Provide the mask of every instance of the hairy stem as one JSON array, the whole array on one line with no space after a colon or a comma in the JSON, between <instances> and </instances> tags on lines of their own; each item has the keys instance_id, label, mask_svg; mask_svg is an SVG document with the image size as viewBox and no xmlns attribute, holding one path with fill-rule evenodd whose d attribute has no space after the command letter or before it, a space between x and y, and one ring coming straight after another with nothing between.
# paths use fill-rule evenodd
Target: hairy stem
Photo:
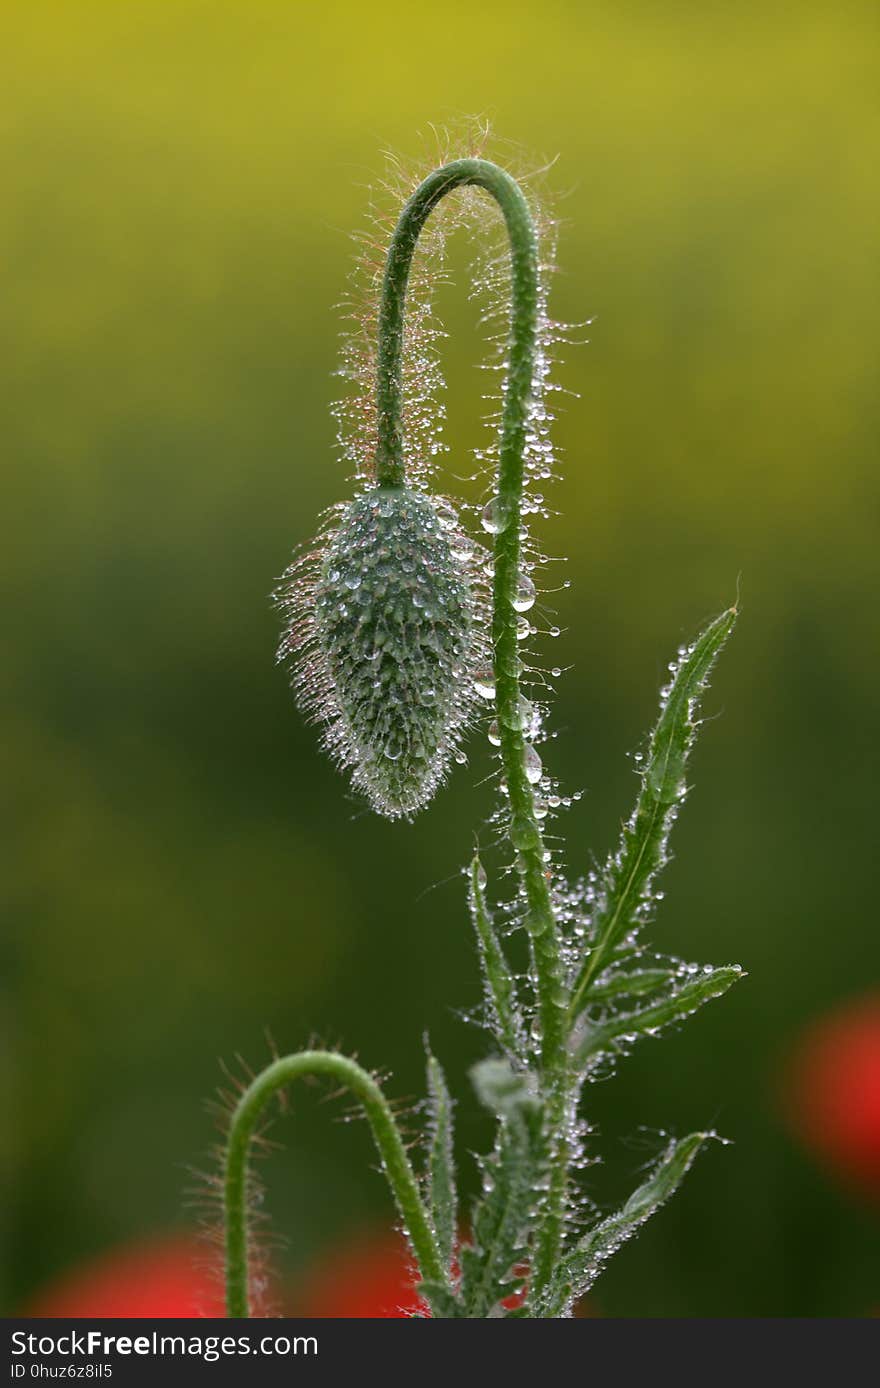
<instances>
[{"instance_id":1,"label":"hairy stem","mask_svg":"<svg viewBox=\"0 0 880 1388\"><path fill-rule=\"evenodd\" d=\"M418 1185L393 1114L379 1086L369 1073L351 1059L329 1051L305 1051L278 1059L257 1076L242 1095L232 1116L226 1151L224 1182L226 1284L227 1316L244 1319L249 1316L248 1181L250 1147L258 1123L269 1100L292 1081L306 1075L325 1076L345 1086L359 1100L370 1123L383 1168L402 1217L424 1280L441 1281L444 1272L431 1224L420 1195Z\"/></svg>"},{"instance_id":2,"label":"hairy stem","mask_svg":"<svg viewBox=\"0 0 880 1388\"><path fill-rule=\"evenodd\" d=\"M520 677L515 599L520 576L524 455L536 362L538 303L538 251L535 224L519 184L500 167L481 159L461 159L448 164L429 175L410 197L398 220L386 261L379 317L376 480L380 486L402 486L405 480L402 386L405 298L414 249L428 216L446 194L462 186L479 186L494 198L503 214L510 244L511 268L511 311L494 514L493 649L501 757L508 788L510 815L508 830L526 903L526 918L537 974L541 1057L550 1131L560 1138L551 1157L551 1185L532 1277L541 1283L549 1277L562 1235L568 1146L561 1134L568 1103L566 1048L566 1009L557 930L543 840L525 765L526 743L522 727Z\"/></svg>"}]
</instances>

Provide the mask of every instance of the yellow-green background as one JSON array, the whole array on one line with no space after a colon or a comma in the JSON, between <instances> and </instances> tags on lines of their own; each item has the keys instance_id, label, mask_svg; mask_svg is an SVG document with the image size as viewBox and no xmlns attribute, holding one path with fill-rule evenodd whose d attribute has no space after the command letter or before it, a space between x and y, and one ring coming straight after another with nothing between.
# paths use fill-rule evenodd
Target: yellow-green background
<instances>
[{"instance_id":1,"label":"yellow-green background","mask_svg":"<svg viewBox=\"0 0 880 1388\"><path fill-rule=\"evenodd\" d=\"M839 1190L785 1134L778 1067L797 1028L876 979L878 209L877 9L871 3L392 3L6 3L0 61L0 298L3 320L3 736L6 749L3 895L4 1271L6 1307L88 1252L187 1220L183 1191L212 1137L202 1103L218 1079L218 1057L264 1057L263 1026L292 1049L316 1031L393 1070L393 1093L421 1092L421 1034L427 1027L460 1093L463 1145L485 1139L463 1076L481 1041L450 1010L476 1000L475 966L457 873L492 802L484 747L412 828L361 817L294 709L272 657L276 623L265 594L322 507L345 493L330 420L340 296L383 147L418 155L430 124L487 111L499 134L549 158L563 222L553 310L569 321L595 315L591 345L569 353L561 377L576 392L556 430L565 464L545 545L572 558L552 660L567 664L548 764L585 798L563 821L574 871L606 851L635 790L629 761L676 643L743 587L744 619L716 679L692 797L680 824L657 941L686 957L746 964L750 979L668 1042L650 1043L592 1097L609 1163L588 1182L601 1201L623 1194L655 1142L639 1129L715 1123L737 1143L704 1159L680 1197L608 1272L595 1301L604 1314L865 1314L880 1303L877 1214ZM304 1100L267 1175L291 1273L331 1241L388 1216L365 1131ZM459 465L479 438L479 338L460 274L442 298L455 334L447 345L451 442Z\"/></svg>"}]
</instances>

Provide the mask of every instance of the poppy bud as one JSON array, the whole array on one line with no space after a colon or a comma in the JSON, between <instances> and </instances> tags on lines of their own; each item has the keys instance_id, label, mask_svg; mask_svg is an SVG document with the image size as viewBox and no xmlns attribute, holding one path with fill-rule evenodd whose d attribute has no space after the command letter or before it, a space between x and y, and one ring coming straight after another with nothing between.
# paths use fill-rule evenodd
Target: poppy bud
<instances>
[{"instance_id":1,"label":"poppy bud","mask_svg":"<svg viewBox=\"0 0 880 1388\"><path fill-rule=\"evenodd\" d=\"M293 678L307 710L325 723L324 740L377 812L391 818L412 815L427 803L448 769L473 706L475 654L479 647L476 598L470 571L473 546L461 533L452 506L419 491L402 486L370 488L344 507L323 537L323 546L305 577L294 568L289 586L281 592L281 606L293 619L282 643L280 655L299 650L303 654Z\"/></svg>"}]
</instances>

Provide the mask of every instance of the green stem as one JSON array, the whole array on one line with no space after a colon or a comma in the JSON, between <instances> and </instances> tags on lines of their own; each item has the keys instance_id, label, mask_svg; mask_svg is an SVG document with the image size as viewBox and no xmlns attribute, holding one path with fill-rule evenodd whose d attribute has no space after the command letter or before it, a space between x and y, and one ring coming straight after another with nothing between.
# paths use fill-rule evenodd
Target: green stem
<instances>
[{"instance_id":1,"label":"green stem","mask_svg":"<svg viewBox=\"0 0 880 1388\"><path fill-rule=\"evenodd\" d=\"M359 1100L370 1123L384 1169L408 1233L424 1281L441 1281L444 1273L431 1225L420 1195L416 1179L391 1109L375 1080L353 1060L331 1051L305 1051L279 1059L264 1070L244 1091L232 1116L226 1151L224 1181L226 1284L227 1316L244 1319L249 1316L248 1181L250 1146L261 1115L270 1099L295 1079L308 1075L326 1076L348 1088Z\"/></svg>"},{"instance_id":2,"label":"green stem","mask_svg":"<svg viewBox=\"0 0 880 1388\"><path fill-rule=\"evenodd\" d=\"M520 574L524 454L537 353L538 279L537 235L528 204L517 182L500 167L481 159L461 159L430 173L409 199L397 223L386 260L378 327L376 481L379 486L403 486L405 479L402 392L405 298L414 249L428 216L446 194L461 186L479 186L494 198L503 214L509 239L511 260L511 313L495 504L499 529L495 532L492 635L501 757L508 788L510 811L509 834L526 903L526 922L535 962L541 1042L541 1059L548 1110L548 1127L557 1147L551 1155L551 1184L532 1276L540 1287L550 1276L562 1237L568 1149L563 1131L570 1087L566 1050L566 1008L558 937L543 840L525 764L526 743L521 724L520 662L516 630L518 618L514 605Z\"/></svg>"}]
</instances>

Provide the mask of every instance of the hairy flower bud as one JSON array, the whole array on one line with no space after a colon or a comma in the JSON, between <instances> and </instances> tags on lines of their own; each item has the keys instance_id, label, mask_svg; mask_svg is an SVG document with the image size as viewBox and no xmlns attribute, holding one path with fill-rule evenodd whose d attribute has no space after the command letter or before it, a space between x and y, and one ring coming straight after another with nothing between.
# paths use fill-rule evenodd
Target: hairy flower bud
<instances>
[{"instance_id":1,"label":"hairy flower bud","mask_svg":"<svg viewBox=\"0 0 880 1388\"><path fill-rule=\"evenodd\" d=\"M378 812L392 818L412 815L429 800L447 770L473 705L473 674L481 644L475 587L470 573L472 547L459 530L450 504L403 486L370 488L341 509L324 536L321 551L290 571L290 583L280 594L281 607L293 618L282 641L280 656L300 651L293 679L307 710L325 723L325 741Z\"/></svg>"}]
</instances>

